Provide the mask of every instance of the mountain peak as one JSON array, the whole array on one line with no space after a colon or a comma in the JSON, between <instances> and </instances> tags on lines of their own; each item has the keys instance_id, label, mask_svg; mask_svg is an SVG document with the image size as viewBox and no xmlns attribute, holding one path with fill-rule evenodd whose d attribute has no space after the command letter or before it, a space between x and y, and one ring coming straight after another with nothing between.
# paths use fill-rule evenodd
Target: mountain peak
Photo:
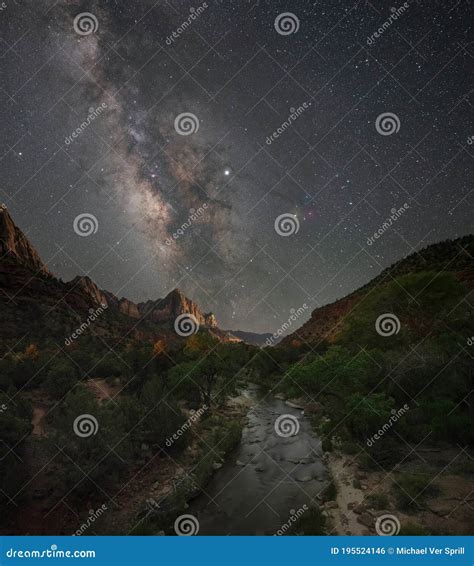
<instances>
[{"instance_id":1,"label":"mountain peak","mask_svg":"<svg viewBox=\"0 0 474 566\"><path fill-rule=\"evenodd\" d=\"M145 303L140 303L138 306L141 314L148 317L157 322L173 319L182 314L190 314L196 319L199 325L213 328L217 327L217 321L215 316L212 312L204 313L197 304L190 299L178 288L175 288L162 299L158 299L155 301L148 301Z\"/></svg>"},{"instance_id":2,"label":"mountain peak","mask_svg":"<svg viewBox=\"0 0 474 566\"><path fill-rule=\"evenodd\" d=\"M178 288L175 288L169 292L166 296L165 299L170 299L174 298L179 299L186 299L186 297L182 291Z\"/></svg>"},{"instance_id":3,"label":"mountain peak","mask_svg":"<svg viewBox=\"0 0 474 566\"><path fill-rule=\"evenodd\" d=\"M96 284L88 275L84 275L82 276L76 276L70 283L73 287L79 289L83 292L90 296L94 303L106 305L110 305L106 295Z\"/></svg>"},{"instance_id":4,"label":"mountain peak","mask_svg":"<svg viewBox=\"0 0 474 566\"><path fill-rule=\"evenodd\" d=\"M36 272L40 272L46 275L51 275L51 273L42 261L39 255L23 232L17 227L12 218L5 205L0 205L0 257L9 257L26 267Z\"/></svg>"}]
</instances>

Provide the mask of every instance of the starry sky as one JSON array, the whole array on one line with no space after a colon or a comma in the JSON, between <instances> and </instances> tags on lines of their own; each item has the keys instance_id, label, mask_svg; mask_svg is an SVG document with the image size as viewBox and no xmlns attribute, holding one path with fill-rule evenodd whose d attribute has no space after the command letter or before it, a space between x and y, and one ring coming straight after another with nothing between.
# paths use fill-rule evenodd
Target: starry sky
<instances>
[{"instance_id":1,"label":"starry sky","mask_svg":"<svg viewBox=\"0 0 474 566\"><path fill-rule=\"evenodd\" d=\"M468 0L357 1L343 0L264 0L75 1L4 0L0 12L3 83L0 93L2 177L0 197L55 275L65 280L86 273L101 287L137 302L161 297L177 286L204 309L214 311L222 328L274 333L303 303L310 307L301 318L302 324L313 309L336 299L364 284L393 262L431 243L472 233L470 166L474 140L470 78L474 50L468 22L472 20ZM371 245L367 241L392 213L407 203L408 209ZM89 215L89 224L81 225L81 215ZM101 111L81 126L98 107Z\"/></svg>"}]
</instances>

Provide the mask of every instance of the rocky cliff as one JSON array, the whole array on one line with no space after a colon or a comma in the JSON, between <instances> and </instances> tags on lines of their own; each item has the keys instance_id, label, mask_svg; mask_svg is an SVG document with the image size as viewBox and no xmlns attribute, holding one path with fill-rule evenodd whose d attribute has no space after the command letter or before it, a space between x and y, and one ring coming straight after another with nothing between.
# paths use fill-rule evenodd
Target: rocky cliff
<instances>
[{"instance_id":1,"label":"rocky cliff","mask_svg":"<svg viewBox=\"0 0 474 566\"><path fill-rule=\"evenodd\" d=\"M110 307L112 302L111 299L112 295L100 290L98 286L87 276L77 276L68 284L74 289L79 290L86 295L95 303L100 304L104 304Z\"/></svg>"},{"instance_id":2,"label":"rocky cliff","mask_svg":"<svg viewBox=\"0 0 474 566\"><path fill-rule=\"evenodd\" d=\"M51 274L40 258L40 256L24 234L14 223L8 211L5 206L0 204L0 257L4 258L8 256L33 271L48 275L52 275Z\"/></svg>"}]
</instances>

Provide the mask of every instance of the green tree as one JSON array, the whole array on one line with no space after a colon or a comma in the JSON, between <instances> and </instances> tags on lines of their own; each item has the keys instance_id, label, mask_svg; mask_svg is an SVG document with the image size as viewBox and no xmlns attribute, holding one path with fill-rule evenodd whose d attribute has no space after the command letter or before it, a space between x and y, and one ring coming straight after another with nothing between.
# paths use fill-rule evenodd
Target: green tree
<instances>
[{"instance_id":1,"label":"green tree","mask_svg":"<svg viewBox=\"0 0 474 566\"><path fill-rule=\"evenodd\" d=\"M6 510L11 498L16 500L16 496L26 483L28 475L23 456L25 443L32 429L31 421L32 415L32 410L30 405L22 395L11 388L7 393L0 393L0 429L1 433L0 452L0 500L2 508Z\"/></svg>"},{"instance_id":2,"label":"green tree","mask_svg":"<svg viewBox=\"0 0 474 566\"><path fill-rule=\"evenodd\" d=\"M377 393L365 395L357 393L350 396L347 401L347 418L346 416L347 425L355 437L361 440L365 440L378 432L389 420L392 415L391 411L394 409L394 400L383 393Z\"/></svg>"},{"instance_id":3,"label":"green tree","mask_svg":"<svg viewBox=\"0 0 474 566\"><path fill-rule=\"evenodd\" d=\"M63 472L58 480L64 483L63 488L72 489L80 496L93 492L103 493L104 490L117 482L121 475L130 466L132 453L129 435L124 418L111 404L102 406L97 403L92 393L81 385L68 393L63 402L56 406L51 416L53 432L46 438L53 450L62 449L57 461L62 461Z\"/></svg>"},{"instance_id":4,"label":"green tree","mask_svg":"<svg viewBox=\"0 0 474 566\"><path fill-rule=\"evenodd\" d=\"M50 365L44 386L47 393L54 399L60 399L70 391L79 381L79 374L76 366L68 360L59 358Z\"/></svg>"}]
</instances>

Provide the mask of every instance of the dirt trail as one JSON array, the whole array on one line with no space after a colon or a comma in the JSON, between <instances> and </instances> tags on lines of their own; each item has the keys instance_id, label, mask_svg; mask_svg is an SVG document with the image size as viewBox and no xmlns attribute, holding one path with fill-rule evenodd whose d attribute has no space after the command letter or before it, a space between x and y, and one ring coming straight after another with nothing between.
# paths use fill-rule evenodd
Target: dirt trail
<instances>
[{"instance_id":1,"label":"dirt trail","mask_svg":"<svg viewBox=\"0 0 474 566\"><path fill-rule=\"evenodd\" d=\"M119 385L112 385L105 380L107 379L101 378L88 379L85 384L88 389L94 394L99 404L100 403L114 399L121 389Z\"/></svg>"},{"instance_id":2,"label":"dirt trail","mask_svg":"<svg viewBox=\"0 0 474 566\"><path fill-rule=\"evenodd\" d=\"M40 404L33 407L33 414L31 423L33 427L32 435L36 436L41 437L45 436L46 432L45 431L45 424L44 419L46 414L47 406Z\"/></svg>"}]
</instances>

